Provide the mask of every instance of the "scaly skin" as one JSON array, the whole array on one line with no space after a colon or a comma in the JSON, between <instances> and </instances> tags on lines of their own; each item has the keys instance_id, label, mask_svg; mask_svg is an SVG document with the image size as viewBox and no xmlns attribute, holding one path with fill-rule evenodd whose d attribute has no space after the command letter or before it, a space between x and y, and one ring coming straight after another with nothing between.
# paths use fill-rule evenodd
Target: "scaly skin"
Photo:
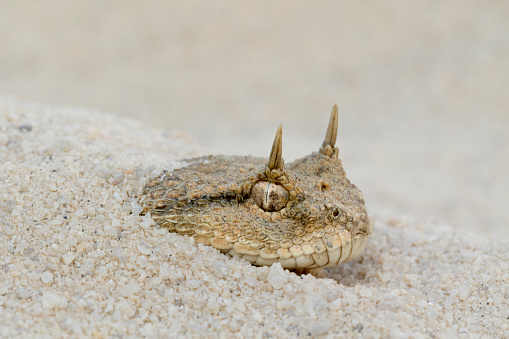
<instances>
[{"instance_id":1,"label":"scaly skin","mask_svg":"<svg viewBox=\"0 0 509 339\"><path fill-rule=\"evenodd\" d=\"M208 156L185 160L187 165L170 173L166 173L146 184L141 199L145 214L149 212L157 224L174 232L194 237L197 242L214 247L233 256L239 256L255 265L266 266L278 262L285 268L291 269L333 266L356 258L366 247L368 237L372 232L372 223L367 214L362 192L349 181L338 157L338 149L334 147L337 133L337 107L334 106L325 140L319 151L284 166L281 154L281 125L278 129L269 160L247 156Z\"/></svg>"}]
</instances>

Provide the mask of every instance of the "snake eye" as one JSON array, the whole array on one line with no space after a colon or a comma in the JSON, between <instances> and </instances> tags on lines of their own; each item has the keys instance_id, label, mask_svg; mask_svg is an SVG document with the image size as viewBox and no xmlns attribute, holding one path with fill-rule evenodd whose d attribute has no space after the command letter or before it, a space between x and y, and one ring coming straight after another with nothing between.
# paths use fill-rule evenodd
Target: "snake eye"
<instances>
[{"instance_id":1,"label":"snake eye","mask_svg":"<svg viewBox=\"0 0 509 339\"><path fill-rule=\"evenodd\" d=\"M289 192L282 186L276 183L267 181L258 181L253 187L251 193L254 201L259 207L268 212L278 211L285 207L288 202L289 198Z\"/></svg>"}]
</instances>

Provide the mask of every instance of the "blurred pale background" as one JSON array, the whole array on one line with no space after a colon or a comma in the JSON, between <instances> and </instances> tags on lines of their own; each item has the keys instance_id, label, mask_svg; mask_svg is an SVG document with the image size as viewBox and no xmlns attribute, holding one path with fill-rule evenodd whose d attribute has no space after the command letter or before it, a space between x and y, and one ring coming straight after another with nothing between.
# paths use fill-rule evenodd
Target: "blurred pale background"
<instances>
[{"instance_id":1,"label":"blurred pale background","mask_svg":"<svg viewBox=\"0 0 509 339\"><path fill-rule=\"evenodd\" d=\"M340 108L339 149L347 174L364 191L369 209L377 214L392 213L436 220L462 230L493 236L509 236L509 20L509 1L336 1L332 2L290 1L215 2L89 1L76 2L53 0L49 1L0 1L0 93L24 99L92 108L140 120L154 127L154 131L176 129L188 132L205 152L267 156L277 125L283 123L283 153L287 162L317 149L321 143L331 107L336 102Z\"/></svg>"}]
</instances>

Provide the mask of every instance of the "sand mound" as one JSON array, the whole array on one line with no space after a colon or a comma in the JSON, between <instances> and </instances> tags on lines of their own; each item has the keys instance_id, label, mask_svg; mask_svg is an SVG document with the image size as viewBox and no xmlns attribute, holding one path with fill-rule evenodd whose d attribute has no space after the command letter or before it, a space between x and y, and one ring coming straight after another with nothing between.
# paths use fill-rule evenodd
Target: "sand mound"
<instances>
[{"instance_id":1,"label":"sand mound","mask_svg":"<svg viewBox=\"0 0 509 339\"><path fill-rule=\"evenodd\" d=\"M67 336L180 337L266 337L325 336L413 338L442 337L509 337L509 246L508 242L490 242L444 227L395 218L375 221L375 234L360 259L323 273L335 280L296 275L277 266L260 268L220 254L214 249L196 244L190 239L156 228L151 220L140 216L140 208L134 197L148 179L164 168L172 169L179 165L175 159L190 155L194 150L185 136L149 130L140 123L91 111L57 108L0 99L0 333L2 337Z\"/></svg>"}]
</instances>

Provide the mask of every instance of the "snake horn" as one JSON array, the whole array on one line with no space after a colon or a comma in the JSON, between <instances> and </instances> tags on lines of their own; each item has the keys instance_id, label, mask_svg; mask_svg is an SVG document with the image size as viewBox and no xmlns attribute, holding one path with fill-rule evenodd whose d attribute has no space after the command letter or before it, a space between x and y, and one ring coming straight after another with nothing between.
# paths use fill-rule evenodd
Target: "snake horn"
<instances>
[{"instance_id":1,"label":"snake horn","mask_svg":"<svg viewBox=\"0 0 509 339\"><path fill-rule=\"evenodd\" d=\"M277 169L282 170L284 162L282 156L282 125L279 125L278 129L277 129L275 138L273 143L272 148L269 159L268 164L269 169L274 170L272 169Z\"/></svg>"},{"instance_id":2,"label":"snake horn","mask_svg":"<svg viewBox=\"0 0 509 339\"><path fill-rule=\"evenodd\" d=\"M325 138L322 147L327 147L325 146L330 145L333 149L335 146L337 138L338 124L338 108L336 104L335 104L332 109L330 118Z\"/></svg>"},{"instance_id":3,"label":"snake horn","mask_svg":"<svg viewBox=\"0 0 509 339\"><path fill-rule=\"evenodd\" d=\"M338 124L338 108L336 104L335 104L332 109L330 118L325 137L319 152L325 155L331 156L336 153L335 145L337 140Z\"/></svg>"}]
</instances>

